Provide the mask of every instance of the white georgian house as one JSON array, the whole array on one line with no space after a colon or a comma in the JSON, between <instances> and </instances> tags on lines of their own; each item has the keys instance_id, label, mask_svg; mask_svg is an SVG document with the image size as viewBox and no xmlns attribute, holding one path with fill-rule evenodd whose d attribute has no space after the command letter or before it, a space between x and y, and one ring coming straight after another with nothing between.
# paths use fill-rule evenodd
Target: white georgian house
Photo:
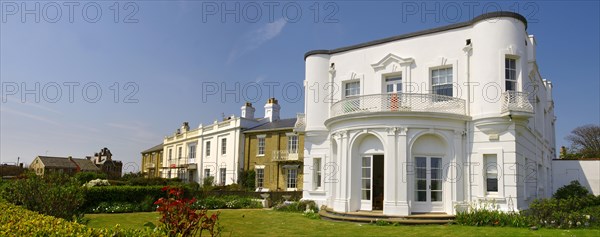
<instances>
[{"instance_id":1,"label":"white georgian house","mask_svg":"<svg viewBox=\"0 0 600 237\"><path fill-rule=\"evenodd\" d=\"M213 176L215 185L226 185L237 183L239 171L244 167L243 161L244 139L243 130L279 119L280 105L276 103L274 99L270 99L265 105L265 118L254 118L255 109L250 102L241 107L241 117L233 115L208 125L200 124L198 128L190 130L188 123L184 122L182 126L172 135L164 138L163 163L161 177L168 178L179 178L188 182L197 182L201 184L205 177Z\"/></svg>"},{"instance_id":2,"label":"white georgian house","mask_svg":"<svg viewBox=\"0 0 600 237\"><path fill-rule=\"evenodd\" d=\"M469 203L482 199L493 200L505 211L525 209L533 199L551 196L551 160L555 155L554 112L551 82L542 78L536 62L536 40L527 33L527 21L522 15L509 12L495 12L479 16L469 21L331 50L314 50L305 54L305 171L303 198L313 200L338 212L382 210L384 215L409 215L413 213L441 212L452 214Z\"/></svg>"}]
</instances>

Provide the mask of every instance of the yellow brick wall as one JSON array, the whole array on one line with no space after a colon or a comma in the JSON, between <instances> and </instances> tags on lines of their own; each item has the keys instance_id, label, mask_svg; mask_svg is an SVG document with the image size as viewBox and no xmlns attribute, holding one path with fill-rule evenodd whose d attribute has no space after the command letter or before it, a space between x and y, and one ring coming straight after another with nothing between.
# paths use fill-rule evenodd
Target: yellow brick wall
<instances>
[{"instance_id":1,"label":"yellow brick wall","mask_svg":"<svg viewBox=\"0 0 600 237\"><path fill-rule=\"evenodd\" d=\"M302 164L303 159L302 155L304 144L304 138L303 134L298 134L298 151L300 154L299 161L291 161L281 162L273 161L273 151L280 150L287 150L288 142L288 138L286 134L293 132L292 129L287 130L265 131L262 132L248 133L245 134L245 146L244 151L245 157L246 169L254 170L257 165L265 165L264 183L263 187L273 191L279 190L286 191L286 173L282 166L290 164L298 165L297 190L302 190L302 173L303 175ZM265 140L265 154L258 157L258 140L257 135L266 135Z\"/></svg>"}]
</instances>

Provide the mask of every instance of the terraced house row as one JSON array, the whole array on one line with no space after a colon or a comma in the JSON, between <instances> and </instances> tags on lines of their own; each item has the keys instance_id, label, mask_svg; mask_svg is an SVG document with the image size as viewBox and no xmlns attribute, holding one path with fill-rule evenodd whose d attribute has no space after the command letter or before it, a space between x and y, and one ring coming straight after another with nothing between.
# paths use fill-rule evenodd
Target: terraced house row
<instances>
[{"instance_id":1,"label":"terraced house row","mask_svg":"<svg viewBox=\"0 0 600 237\"><path fill-rule=\"evenodd\" d=\"M251 103L245 103L241 108L241 116L232 115L207 125L200 124L197 128L190 128L189 123L185 122L171 135L166 137L162 143L142 152L142 171L146 177L179 178L186 182L194 182L203 183L204 179L211 177L215 185L226 185L237 183L242 170L253 170L257 173L255 183L258 191L295 191L302 190L303 158L303 133L297 131L298 126L302 126L302 121L295 118L280 119L280 113L281 107L275 98L270 98L264 106L264 117L255 117L256 110Z\"/></svg>"}]
</instances>

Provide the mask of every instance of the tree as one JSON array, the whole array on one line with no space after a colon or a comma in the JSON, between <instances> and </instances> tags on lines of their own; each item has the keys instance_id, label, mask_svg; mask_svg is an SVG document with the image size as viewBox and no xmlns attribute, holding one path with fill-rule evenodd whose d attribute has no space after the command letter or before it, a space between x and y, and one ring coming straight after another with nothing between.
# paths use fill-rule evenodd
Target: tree
<instances>
[{"instance_id":1,"label":"tree","mask_svg":"<svg viewBox=\"0 0 600 237\"><path fill-rule=\"evenodd\" d=\"M575 128L566 138L567 140L571 142L571 145L575 151L579 153L585 158L596 158L600 157L600 125L595 125L590 124Z\"/></svg>"}]
</instances>

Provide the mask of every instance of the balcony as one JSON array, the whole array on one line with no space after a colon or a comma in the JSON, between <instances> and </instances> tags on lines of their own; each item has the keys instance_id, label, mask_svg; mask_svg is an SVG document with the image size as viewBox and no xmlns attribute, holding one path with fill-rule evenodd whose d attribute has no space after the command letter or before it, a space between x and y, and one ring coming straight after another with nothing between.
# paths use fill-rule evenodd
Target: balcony
<instances>
[{"instance_id":1,"label":"balcony","mask_svg":"<svg viewBox=\"0 0 600 237\"><path fill-rule=\"evenodd\" d=\"M302 153L298 153L299 151L295 153L291 153L287 150L274 150L273 153L272 160L277 162L288 161L297 161L301 160L302 156Z\"/></svg>"},{"instance_id":2,"label":"balcony","mask_svg":"<svg viewBox=\"0 0 600 237\"><path fill-rule=\"evenodd\" d=\"M458 98L434 94L390 93L392 94L377 94L349 97L334 103L331 108L331 117L354 114L380 112L420 112L443 113L465 116L465 100Z\"/></svg>"},{"instance_id":3,"label":"balcony","mask_svg":"<svg viewBox=\"0 0 600 237\"><path fill-rule=\"evenodd\" d=\"M515 112L520 113L533 113L533 106L529 99L529 93L513 91L505 91L502 95L502 113L511 113Z\"/></svg>"},{"instance_id":4,"label":"balcony","mask_svg":"<svg viewBox=\"0 0 600 237\"><path fill-rule=\"evenodd\" d=\"M145 166L145 168L155 168L155 163L146 163Z\"/></svg>"}]
</instances>

